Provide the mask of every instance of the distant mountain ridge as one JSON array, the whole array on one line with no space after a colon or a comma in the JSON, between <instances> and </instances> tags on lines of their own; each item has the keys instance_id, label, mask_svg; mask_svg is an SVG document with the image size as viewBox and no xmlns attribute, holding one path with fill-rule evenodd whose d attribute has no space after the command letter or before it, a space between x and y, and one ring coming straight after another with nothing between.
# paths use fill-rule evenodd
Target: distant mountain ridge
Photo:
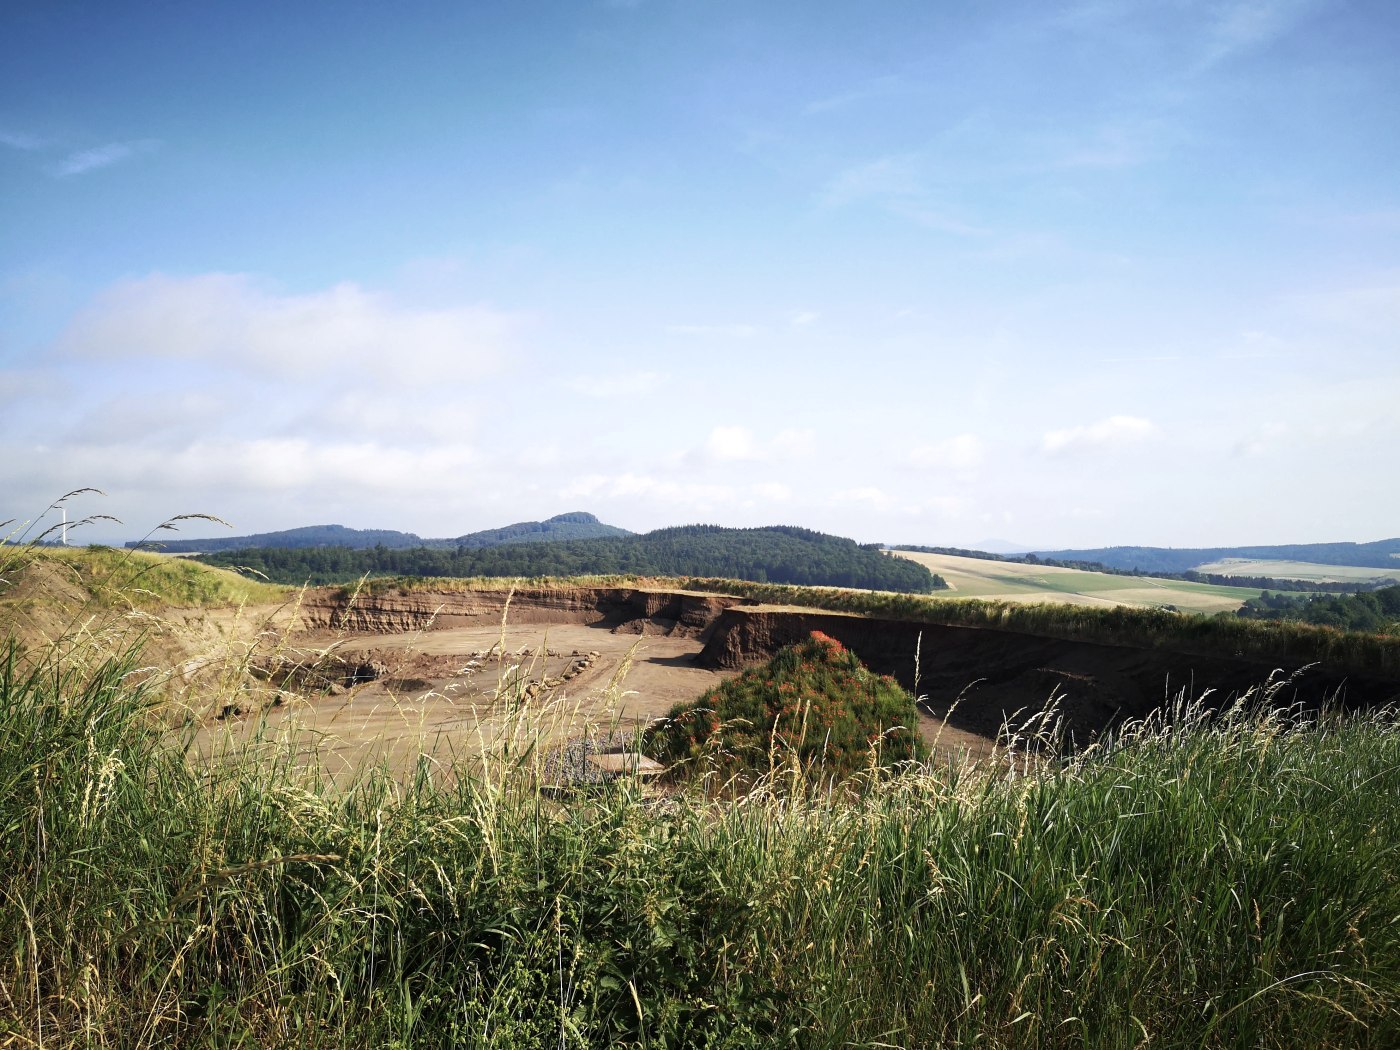
<instances>
[{"instance_id":1,"label":"distant mountain ridge","mask_svg":"<svg viewBox=\"0 0 1400 1050\"><path fill-rule=\"evenodd\" d=\"M1116 569L1180 573L1223 559L1274 560L1393 569L1400 568L1400 537L1365 543L1346 542L1205 548L1169 548L1130 546L1066 550L1038 550L1032 553L1038 558L1068 561L1097 562Z\"/></svg>"},{"instance_id":2,"label":"distant mountain ridge","mask_svg":"<svg viewBox=\"0 0 1400 1050\"><path fill-rule=\"evenodd\" d=\"M505 544L591 539L634 535L628 530L605 524L591 513L577 511L557 515L543 521L521 522L499 528L470 533L454 538L424 538L412 533L393 530L355 529L336 524L311 526L244 536L128 542L127 547L155 547L168 553L207 553L255 548L296 549L339 547L364 550L380 546L391 549L476 549Z\"/></svg>"}]
</instances>

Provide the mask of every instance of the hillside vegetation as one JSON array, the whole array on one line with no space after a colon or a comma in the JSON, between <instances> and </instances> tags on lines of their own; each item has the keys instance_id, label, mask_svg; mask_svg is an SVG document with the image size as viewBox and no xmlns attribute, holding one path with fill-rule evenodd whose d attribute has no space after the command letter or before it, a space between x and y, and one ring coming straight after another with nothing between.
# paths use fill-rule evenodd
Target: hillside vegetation
<instances>
[{"instance_id":1,"label":"hillside vegetation","mask_svg":"<svg viewBox=\"0 0 1400 1050\"><path fill-rule=\"evenodd\" d=\"M924 759L929 754L918 733L919 715L913 698L889 676L875 675L837 641L815 631L806 641L783 649L769 661L671 710L665 720L648 732L647 752L690 778L714 775L721 784L737 779L748 782L784 767L816 784L845 779L858 772Z\"/></svg>"},{"instance_id":2,"label":"hillside vegetation","mask_svg":"<svg viewBox=\"0 0 1400 1050\"><path fill-rule=\"evenodd\" d=\"M1400 635L1400 584L1378 590L1350 595L1304 597L1266 594L1245 603L1238 616L1260 620L1290 620L1354 631L1390 633Z\"/></svg>"},{"instance_id":3,"label":"hillside vegetation","mask_svg":"<svg viewBox=\"0 0 1400 1050\"><path fill-rule=\"evenodd\" d=\"M445 550L380 548L364 551L336 548L288 550L263 548L203 556L205 563L251 570L283 583L344 583L363 576L518 577L601 575L710 576L811 586L827 586L924 593L943 587L942 581L919 564L882 555L878 547L795 527L731 529L714 526L686 526L633 536Z\"/></svg>"},{"instance_id":4,"label":"hillside vegetation","mask_svg":"<svg viewBox=\"0 0 1400 1050\"><path fill-rule=\"evenodd\" d=\"M0 1032L16 1045L506 1048L984 1046L990 1048L1389 1048L1400 1042L1400 884L1400 727L1390 714L1308 723L1243 711L1209 721L1181 711L1164 725L1136 725L1088 754L1062 762L1030 761L1013 751L998 769L920 767L872 782L864 794L787 794L776 780L734 805L684 795L662 806L625 781L602 793L553 802L535 788L539 752L525 745L500 751L484 776L424 763L404 783L373 773L338 787L316 774L315 756L265 747L209 769L191 766L182 742L159 731L132 673L139 653L88 666L69 661L20 672L11 649L0 654Z\"/></svg>"},{"instance_id":5,"label":"hillside vegetation","mask_svg":"<svg viewBox=\"0 0 1400 1050\"><path fill-rule=\"evenodd\" d=\"M166 607L234 606L241 604L279 601L287 598L288 588L251 579L228 570L153 553L100 546L78 547L43 547L23 545L0 545L0 602L18 600L12 585L30 600L41 600L55 578L72 582L84 601L95 606L160 610ZM21 586L32 574L36 579L28 586Z\"/></svg>"},{"instance_id":6,"label":"hillside vegetation","mask_svg":"<svg viewBox=\"0 0 1400 1050\"><path fill-rule=\"evenodd\" d=\"M364 530L335 525L310 526L273 532L234 537L216 537L183 540L139 541L128 543L128 547L152 547L168 553L200 553L259 548L299 549L329 547L365 549L381 546L393 549L424 548L437 549L478 548L510 543L545 542L631 535L630 531L601 523L594 515L583 512L573 512L555 516L542 522L529 521L444 539L426 539L415 534L391 530Z\"/></svg>"}]
</instances>

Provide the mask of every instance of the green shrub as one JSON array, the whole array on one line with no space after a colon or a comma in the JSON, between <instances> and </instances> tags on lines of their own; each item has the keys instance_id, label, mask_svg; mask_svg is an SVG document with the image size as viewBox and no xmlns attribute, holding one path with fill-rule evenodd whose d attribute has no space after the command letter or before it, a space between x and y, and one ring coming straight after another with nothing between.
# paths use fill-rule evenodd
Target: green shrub
<instances>
[{"instance_id":1,"label":"green shrub","mask_svg":"<svg viewBox=\"0 0 1400 1050\"><path fill-rule=\"evenodd\" d=\"M928 751L918 733L918 713L913 699L892 677L873 674L835 639L814 631L807 640L779 651L770 661L710 690L696 700L675 706L666 721L652 731L648 743L651 753L662 761L683 763L682 773L715 770L725 777L749 778L795 760L801 769L818 774L819 780L842 779L874 765L894 765L926 757Z\"/></svg>"}]
</instances>

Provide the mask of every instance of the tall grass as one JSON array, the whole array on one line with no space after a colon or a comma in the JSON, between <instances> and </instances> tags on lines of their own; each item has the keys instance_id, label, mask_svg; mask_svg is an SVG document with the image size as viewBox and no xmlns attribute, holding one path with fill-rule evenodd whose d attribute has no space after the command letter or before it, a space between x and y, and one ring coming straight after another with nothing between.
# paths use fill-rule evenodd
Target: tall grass
<instances>
[{"instance_id":1,"label":"tall grass","mask_svg":"<svg viewBox=\"0 0 1400 1050\"><path fill-rule=\"evenodd\" d=\"M153 717L134 650L86 666L71 658L21 666L13 644L0 653L0 1040L18 1046L586 1046L1391 1047L1400 1038L1400 726L1392 712L1305 722L1257 710L1136 725L1095 750L1063 762L976 769L926 766L880 782L859 798L762 790L728 806L685 795L657 801L626 781L605 793L556 803L534 787L522 759L474 776L425 761L406 779L375 771L333 786L309 757L269 743L211 766L193 764Z\"/></svg>"}]
</instances>

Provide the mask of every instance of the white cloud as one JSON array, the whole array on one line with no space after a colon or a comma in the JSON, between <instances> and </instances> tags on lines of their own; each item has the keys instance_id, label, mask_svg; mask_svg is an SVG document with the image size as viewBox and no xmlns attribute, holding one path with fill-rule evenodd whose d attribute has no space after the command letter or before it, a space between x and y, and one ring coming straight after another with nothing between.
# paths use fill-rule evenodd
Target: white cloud
<instances>
[{"instance_id":1,"label":"white cloud","mask_svg":"<svg viewBox=\"0 0 1400 1050\"><path fill-rule=\"evenodd\" d=\"M1156 431L1154 424L1143 418L1121 415L1116 415L1091 424L1078 426L1046 432L1041 443L1042 452L1055 455L1140 442L1153 435Z\"/></svg>"},{"instance_id":2,"label":"white cloud","mask_svg":"<svg viewBox=\"0 0 1400 1050\"><path fill-rule=\"evenodd\" d=\"M820 314L816 312L803 310L793 312L789 318L789 322L792 327L799 328L807 327L815 323L820 318Z\"/></svg>"},{"instance_id":3,"label":"white cloud","mask_svg":"<svg viewBox=\"0 0 1400 1050\"><path fill-rule=\"evenodd\" d=\"M54 166L53 170L56 175L64 177L78 175L110 166L130 158L138 154L156 149L159 143L154 140L136 140L124 142L116 142L72 153Z\"/></svg>"},{"instance_id":4,"label":"white cloud","mask_svg":"<svg viewBox=\"0 0 1400 1050\"><path fill-rule=\"evenodd\" d=\"M443 477L463 481L479 460L473 449L459 445L424 449L396 447L375 442L317 442L297 437L238 440L199 440L179 448L149 447L118 443L69 444L59 448L32 446L22 451L20 461L27 465L19 480L44 479L60 467L63 476L101 478L108 491L143 489L226 499L235 493L293 493L305 497L349 491L406 496L429 494L441 488ZM297 510L286 508L290 517L316 512L314 504Z\"/></svg>"},{"instance_id":5,"label":"white cloud","mask_svg":"<svg viewBox=\"0 0 1400 1050\"><path fill-rule=\"evenodd\" d=\"M704 447L705 457L718 462L728 462L750 460L757 458L757 452L751 432L742 426L716 427L711 433Z\"/></svg>"},{"instance_id":6,"label":"white cloud","mask_svg":"<svg viewBox=\"0 0 1400 1050\"><path fill-rule=\"evenodd\" d=\"M569 387L575 392L587 397L599 399L617 399L641 396L656 390L665 378L659 373L652 371L644 371L609 375L583 376L569 381Z\"/></svg>"},{"instance_id":7,"label":"white cloud","mask_svg":"<svg viewBox=\"0 0 1400 1050\"><path fill-rule=\"evenodd\" d=\"M908 458L912 466L928 469L940 468L966 471L975 469L982 464L985 454L983 442L974 434L965 433L931 444L920 445L910 451Z\"/></svg>"},{"instance_id":8,"label":"white cloud","mask_svg":"<svg viewBox=\"0 0 1400 1050\"><path fill-rule=\"evenodd\" d=\"M773 503L786 502L792 498L792 490L788 485L774 482L752 484L748 490L754 499Z\"/></svg>"},{"instance_id":9,"label":"white cloud","mask_svg":"<svg viewBox=\"0 0 1400 1050\"><path fill-rule=\"evenodd\" d=\"M890 496L877 486L861 486L834 492L831 498L834 503L841 504L847 504L851 503L865 505L875 510L884 511L889 509L893 502Z\"/></svg>"},{"instance_id":10,"label":"white cloud","mask_svg":"<svg viewBox=\"0 0 1400 1050\"><path fill-rule=\"evenodd\" d=\"M310 294L278 294L246 275L217 273L190 277L153 276L114 284L78 315L57 343L61 353L81 358L118 360L167 359L200 362L251 374L397 386L433 386L469 378L496 364L520 323L517 317L480 306L435 310L407 309L350 281Z\"/></svg>"},{"instance_id":11,"label":"white cloud","mask_svg":"<svg viewBox=\"0 0 1400 1050\"><path fill-rule=\"evenodd\" d=\"M753 462L797 459L810 453L815 440L814 432L806 429L784 429L767 441L759 441L748 428L739 425L715 427L698 453L698 458L713 463Z\"/></svg>"},{"instance_id":12,"label":"white cloud","mask_svg":"<svg viewBox=\"0 0 1400 1050\"><path fill-rule=\"evenodd\" d=\"M1265 423L1258 427L1251 433L1241 438L1234 446L1235 455L1253 458L1262 456L1275 449L1280 441L1288 436L1289 428L1286 424L1276 423Z\"/></svg>"},{"instance_id":13,"label":"white cloud","mask_svg":"<svg viewBox=\"0 0 1400 1050\"><path fill-rule=\"evenodd\" d=\"M561 488L559 492L560 499L643 499L649 503L657 503L703 511L737 502L740 492L733 486L674 481L647 475L626 473L618 475L587 475Z\"/></svg>"}]
</instances>

